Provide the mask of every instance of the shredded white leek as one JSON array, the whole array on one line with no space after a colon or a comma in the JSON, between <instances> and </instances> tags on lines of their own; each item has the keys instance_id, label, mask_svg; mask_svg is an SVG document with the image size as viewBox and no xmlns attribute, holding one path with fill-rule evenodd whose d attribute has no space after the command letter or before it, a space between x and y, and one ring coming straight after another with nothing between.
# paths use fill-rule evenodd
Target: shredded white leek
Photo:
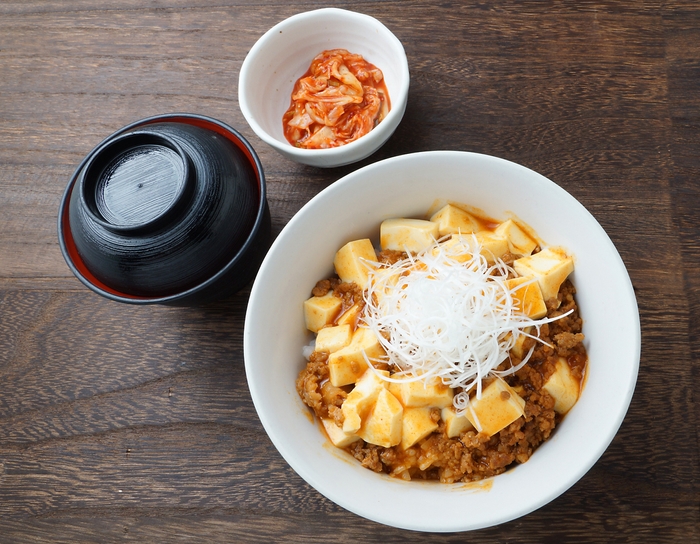
<instances>
[{"instance_id":1,"label":"shredded white leek","mask_svg":"<svg viewBox=\"0 0 700 544\"><path fill-rule=\"evenodd\" d=\"M487 262L476 239L472 237L457 244L437 243L417 255L408 257L390 266L379 265L369 272L370 285L365 294L366 307L363 324L374 332L386 351L386 358L370 363L387 362L400 370L388 380L393 381L413 381L440 378L445 385L463 390L454 397L454 407L463 414L469 404L469 392L476 387L476 397L481 398L482 381L489 376L505 376L514 373L527 363L534 347L518 365L499 371L495 369L509 357L509 353L521 335L536 337L523 331L528 327L538 327L555 319L534 320L519 311L513 292L504 284L509 275L518 275L499 258L492 265ZM471 250L465 254L465 247Z\"/></svg>"}]
</instances>

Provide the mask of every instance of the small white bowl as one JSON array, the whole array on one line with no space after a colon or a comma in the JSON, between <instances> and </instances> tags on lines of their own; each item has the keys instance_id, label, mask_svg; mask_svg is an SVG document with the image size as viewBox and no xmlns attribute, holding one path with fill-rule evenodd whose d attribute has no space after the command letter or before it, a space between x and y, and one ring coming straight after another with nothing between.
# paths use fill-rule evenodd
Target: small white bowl
<instances>
[{"instance_id":1,"label":"small white bowl","mask_svg":"<svg viewBox=\"0 0 700 544\"><path fill-rule=\"evenodd\" d=\"M593 216L567 192L541 175L509 161L478 154L449 151L410 154L380 161L347 175L317 195L292 218L274 242L259 271L251 292L244 330L245 367L251 395L260 418L273 443L295 471L323 495L356 514L387 525L420 531L445 532L472 530L499 524L526 515L561 495L592 467L612 441L625 415L634 390L639 365L641 334L636 300L627 271L613 243ZM478 207L494 219L504 220L513 214L531 226L546 244L563 246L575 256L575 270L572 277L576 289L589 358L587 380L579 400L553 435L525 463L480 484L442 484L434 482L404 482L362 468L356 460L329 443L295 390L295 379L305 363L301 351L312 335L305 330L302 306L317 280L331 276L335 252L349 240L367 237L377 241L381 220L394 217L423 217L433 205L446 199Z\"/></svg>"},{"instance_id":2,"label":"small white bowl","mask_svg":"<svg viewBox=\"0 0 700 544\"><path fill-rule=\"evenodd\" d=\"M380 148L396 129L404 114L408 97L409 79L408 63L402 44L388 28L371 16L335 8L325 8L295 15L274 26L257 41L246 56L240 71L238 93L240 108L245 118L258 137L289 159L305 164L320 167L336 167L362 160ZM360 55L383 71L391 105L391 111L371 132L355 141L340 147L314 150L297 148L288 142L284 136L282 119L291 102L291 95L294 84L308 69L314 57L323 50L342 48Z\"/></svg>"}]
</instances>

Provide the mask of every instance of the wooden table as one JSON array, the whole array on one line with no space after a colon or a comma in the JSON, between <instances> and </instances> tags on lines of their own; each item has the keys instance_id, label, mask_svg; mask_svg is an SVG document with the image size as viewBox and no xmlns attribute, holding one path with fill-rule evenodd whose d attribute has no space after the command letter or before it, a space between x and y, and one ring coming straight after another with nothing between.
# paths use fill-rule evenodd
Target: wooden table
<instances>
[{"instance_id":1,"label":"wooden table","mask_svg":"<svg viewBox=\"0 0 700 544\"><path fill-rule=\"evenodd\" d=\"M0 5L0 542L333 542L700 542L700 332L700 5L695 1L468 2L428 0L287 3L265 0L4 0ZM394 529L359 518L325 499L290 469L265 435L250 399L243 366L242 334L249 287L227 301L193 309L120 305L92 293L72 276L60 253L56 230L58 202L75 167L94 145L116 130L140 118L166 112L189 112L212 116L239 129L258 151L266 173L274 234L316 193L360 165L414 151L450 149L487 153L518 162L549 177L579 199L606 229L626 264L637 293L643 333L642 359L636 392L620 432L597 464L569 492L520 520L472 533L427 535ZM406 48L412 77L408 108L401 126L384 148L360 164L326 171L284 160L253 134L237 107L237 78L244 56L262 33L286 16L331 4L376 16L397 34Z\"/></svg>"}]
</instances>

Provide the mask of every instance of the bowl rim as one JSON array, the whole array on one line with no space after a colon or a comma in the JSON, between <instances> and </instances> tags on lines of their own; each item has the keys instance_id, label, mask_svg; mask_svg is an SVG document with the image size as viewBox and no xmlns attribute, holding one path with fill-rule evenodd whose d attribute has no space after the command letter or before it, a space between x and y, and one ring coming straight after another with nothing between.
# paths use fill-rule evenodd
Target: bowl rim
<instances>
[{"instance_id":1,"label":"bowl rim","mask_svg":"<svg viewBox=\"0 0 700 544\"><path fill-rule=\"evenodd\" d=\"M279 22L259 37L246 56L240 68L238 90L239 106L245 119L259 138L272 147L302 161L311 157L323 157L326 161L341 160L344 155L351 154L358 147L379 147L386 136L383 130L399 123L405 111L410 83L408 60L402 43L390 29L375 17L363 13L340 8L328 7L298 13ZM400 54L400 62L395 65L399 68L401 76L398 83L399 95L390 97L392 105L388 114L377 126L368 133L354 141L341 146L323 149L308 149L295 147L288 142L277 139L270 134L257 122L248 101L247 82L252 79L250 73L254 68L253 64L255 59L264 49L268 40L288 28L309 19L325 17L329 15L354 18L359 21L368 22L384 30L388 39Z\"/></svg>"},{"instance_id":2,"label":"bowl rim","mask_svg":"<svg viewBox=\"0 0 700 544\"><path fill-rule=\"evenodd\" d=\"M641 349L641 331L636 296L626 268L613 243L591 213L575 198L561 187L542 175L514 162L484 154L459 151L427 151L397 156L368 165L346 175L319 193L297 212L274 241L263 262L250 294L244 329L244 359L249 388L256 411L270 439L288 464L306 481L320 493L347 510L372 521L395 527L422 532L450 532L476 530L504 523L531 513L560 496L584 476L601 457L616 435L628 411L635 387L639 369ZM251 360L255 352L250 328L258 317L255 301L261 298L266 287L262 283L273 268L277 253L287 242L288 234L295 232L297 224L307 221L307 211L325 200L329 193L340 190L340 196L351 187L353 180L364 177L367 170L428 157L445 158L458 156L482 158L530 172L549 183L557 196L571 200L587 217L588 224L597 226L599 233L607 239L608 249L616 254L623 284L619 290L626 314L632 318L628 325L629 333L625 346L630 347L623 374L629 381L617 384L615 409L604 425L604 434L600 434L579 464L557 479L556 486L541 493L531 502L512 507L506 514L499 512L491 514L484 520L473 521L452 520L447 524L424 524L389 509L381 513L372 510L370 504L374 499L368 500L366 504L360 504L339 493L319 472L317 466L309 466L308 460L300 461L297 453L289 449L272 415L272 409L265 401L265 384L256 376L255 361ZM519 478L526 464L487 480L499 486L498 482ZM464 484L436 484L446 490L453 491L462 488ZM326 458L328 452L318 453ZM372 474L379 478L390 477ZM556 441L556 433L552 438Z\"/></svg>"},{"instance_id":3,"label":"bowl rim","mask_svg":"<svg viewBox=\"0 0 700 544\"><path fill-rule=\"evenodd\" d=\"M198 114L184 113L168 113L143 118L126 125L105 138L86 155L75 169L64 191L59 207L57 220L59 245L66 264L77 278L91 290L113 301L137 305L177 303L196 295L215 283L237 265L255 242L256 238L264 223L267 208L266 193L266 182L262 164L256 152L242 134L232 127L214 118ZM161 122L184 123L209 129L228 139L242 151L253 168L258 185L258 204L253 226L243 244L229 261L214 274L202 282L184 291L169 295L154 297L133 295L120 292L104 284L95 277L82 261L73 240L69 219L69 213L72 191L78 189L80 174L96 153L116 138L133 129Z\"/></svg>"}]
</instances>

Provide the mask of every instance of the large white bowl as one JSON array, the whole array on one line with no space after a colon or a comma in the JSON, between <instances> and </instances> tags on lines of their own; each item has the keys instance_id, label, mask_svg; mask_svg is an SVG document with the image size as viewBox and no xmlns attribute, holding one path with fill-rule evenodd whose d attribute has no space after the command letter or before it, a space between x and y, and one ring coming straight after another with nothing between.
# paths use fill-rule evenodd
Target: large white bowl
<instances>
[{"instance_id":1,"label":"large white bowl","mask_svg":"<svg viewBox=\"0 0 700 544\"><path fill-rule=\"evenodd\" d=\"M592 215L568 193L548 179L524 167L502 159L465 152L436 151L406 155L382 161L352 172L317 195L288 223L270 249L254 283L245 322L244 347L246 373L253 401L270 439L293 469L319 492L346 509L377 522L406 529L439 532L465 531L496 525L530 513L563 493L590 469L611 442L626 413L636 382L640 352L640 325L635 296L623 262L610 239ZM496 219L505 219L512 213L534 228L547 245L562 245L575 255L574 281L589 355L588 377L579 400L550 439L541 446L526 463L487 481L485 485L448 485L431 482L403 482L364 469L354 459L329 444L297 394L294 381L304 364L301 353L310 336L304 326L302 304L317 280L330 276L334 254L345 242L365 236L377 240L380 222L391 217L423 217L436 200L451 200L478 207Z\"/></svg>"},{"instance_id":2,"label":"large white bowl","mask_svg":"<svg viewBox=\"0 0 700 544\"><path fill-rule=\"evenodd\" d=\"M408 63L402 44L388 28L376 19L367 15L335 8L325 8L295 15L274 26L257 41L247 55L240 70L238 92L239 104L244 117L258 137L289 159L305 164L321 167L336 167L364 159L383 145L396 129L404 114L408 97L409 79ZM284 137L282 119L291 102L291 93L295 82L307 72L313 58L324 50L342 48L360 55L383 71L391 106L390 112L371 132L355 141L339 147L326 149L302 149L291 145Z\"/></svg>"}]
</instances>

